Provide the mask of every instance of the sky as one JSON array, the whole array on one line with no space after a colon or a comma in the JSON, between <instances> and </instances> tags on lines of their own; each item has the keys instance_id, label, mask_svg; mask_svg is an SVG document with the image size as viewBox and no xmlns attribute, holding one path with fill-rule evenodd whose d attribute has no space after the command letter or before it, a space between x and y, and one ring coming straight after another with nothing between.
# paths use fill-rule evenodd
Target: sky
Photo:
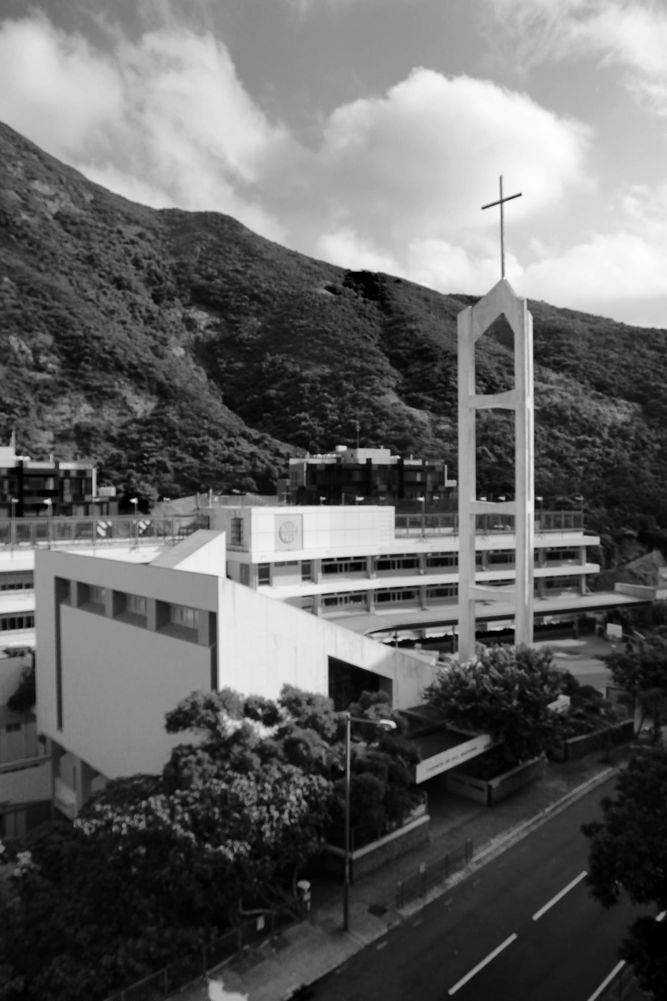
<instances>
[{"instance_id":1,"label":"sky","mask_svg":"<svg viewBox=\"0 0 667 1001\"><path fill-rule=\"evenodd\" d=\"M389 272L443 292L483 294L500 278L499 212L481 207L497 198L502 174L505 194L522 193L505 207L506 276L518 294L640 326L667 327L667 0L33 0L0 0L0 119L89 178L133 200L152 206L223 212L282 245L347 268Z\"/></svg>"}]
</instances>

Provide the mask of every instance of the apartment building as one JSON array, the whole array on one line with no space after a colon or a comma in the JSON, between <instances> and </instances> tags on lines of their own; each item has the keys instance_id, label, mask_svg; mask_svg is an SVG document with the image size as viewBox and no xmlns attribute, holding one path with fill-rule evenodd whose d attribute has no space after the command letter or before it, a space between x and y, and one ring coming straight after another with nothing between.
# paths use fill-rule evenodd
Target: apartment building
<instances>
[{"instance_id":1,"label":"apartment building","mask_svg":"<svg viewBox=\"0 0 667 1001\"><path fill-rule=\"evenodd\" d=\"M422 502L444 506L452 500L456 479L449 478L447 462L394 455L387 448L350 447L341 444L332 452L289 459L288 492L290 501L296 504L353 504L359 501L397 505Z\"/></svg>"}]
</instances>

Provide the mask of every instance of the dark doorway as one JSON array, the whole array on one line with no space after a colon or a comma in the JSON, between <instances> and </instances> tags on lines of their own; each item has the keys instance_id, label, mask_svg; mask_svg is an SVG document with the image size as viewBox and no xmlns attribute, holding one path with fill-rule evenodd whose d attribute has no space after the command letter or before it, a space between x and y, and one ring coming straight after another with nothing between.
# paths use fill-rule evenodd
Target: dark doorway
<instances>
[{"instance_id":1,"label":"dark doorway","mask_svg":"<svg viewBox=\"0 0 667 1001\"><path fill-rule=\"evenodd\" d=\"M374 692L381 690L381 678L376 674L333 657L329 657L329 697L333 700L336 711L343 711L365 691Z\"/></svg>"}]
</instances>

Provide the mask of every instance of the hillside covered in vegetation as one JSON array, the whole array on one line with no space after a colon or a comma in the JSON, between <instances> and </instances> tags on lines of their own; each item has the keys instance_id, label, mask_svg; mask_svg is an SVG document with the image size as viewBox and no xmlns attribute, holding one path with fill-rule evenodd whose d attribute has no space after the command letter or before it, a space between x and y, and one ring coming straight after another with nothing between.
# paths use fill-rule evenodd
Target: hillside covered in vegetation
<instances>
[{"instance_id":1,"label":"hillside covered in vegetation","mask_svg":"<svg viewBox=\"0 0 667 1001\"><path fill-rule=\"evenodd\" d=\"M223 214L147 209L91 183L8 128L0 125L0 439L6 443L15 428L19 450L33 456L95 456L105 481L135 491L147 484L170 496L206 489L271 492L288 456L354 442L358 423L361 444L390 446L396 452L456 461L456 316L473 298L459 294L443 295L395 277L346 270L307 258L262 238ZM536 390L536 491L547 505L576 506L573 497L584 495L589 519L600 528L667 526L667 345L665 331L637 328L531 301L535 334ZM511 491L513 446L506 421L486 414L479 432L479 477L487 493ZM501 322L478 346L479 391L506 388L511 370L511 343Z\"/></svg>"}]
</instances>

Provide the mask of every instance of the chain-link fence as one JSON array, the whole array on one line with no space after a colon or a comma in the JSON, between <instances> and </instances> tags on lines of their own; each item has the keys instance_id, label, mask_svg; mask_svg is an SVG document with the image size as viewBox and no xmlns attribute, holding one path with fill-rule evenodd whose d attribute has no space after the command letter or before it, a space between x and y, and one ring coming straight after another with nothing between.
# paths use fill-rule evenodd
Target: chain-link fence
<instances>
[{"instance_id":1,"label":"chain-link fence","mask_svg":"<svg viewBox=\"0 0 667 1001\"><path fill-rule=\"evenodd\" d=\"M431 888L447 880L451 874L469 864L473 857L473 841L469 838L464 843L429 865L422 864L415 873L398 882L396 886L396 905L399 909L419 896L425 896Z\"/></svg>"}]
</instances>

